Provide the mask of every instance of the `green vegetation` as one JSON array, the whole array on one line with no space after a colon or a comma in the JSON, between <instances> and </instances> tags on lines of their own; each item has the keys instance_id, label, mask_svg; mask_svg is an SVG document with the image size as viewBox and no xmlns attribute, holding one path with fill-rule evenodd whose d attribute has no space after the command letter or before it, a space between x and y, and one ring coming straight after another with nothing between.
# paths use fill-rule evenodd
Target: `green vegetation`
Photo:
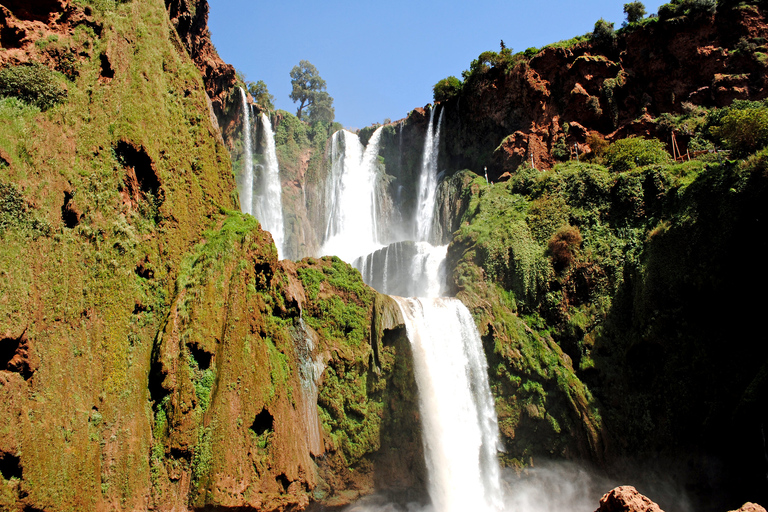
<instances>
[{"instance_id":1,"label":"green vegetation","mask_svg":"<svg viewBox=\"0 0 768 512\"><path fill-rule=\"evenodd\" d=\"M634 1L623 5L623 11L626 15L627 19L627 23L637 23L645 16L646 12L645 7L643 3L639 1Z\"/></svg>"},{"instance_id":2,"label":"green vegetation","mask_svg":"<svg viewBox=\"0 0 768 512\"><path fill-rule=\"evenodd\" d=\"M453 76L450 76L439 81L433 88L433 97L435 102L440 102L447 101L454 97L458 96L461 92L462 84L461 80Z\"/></svg>"},{"instance_id":3,"label":"green vegetation","mask_svg":"<svg viewBox=\"0 0 768 512\"><path fill-rule=\"evenodd\" d=\"M595 24L594 29L592 34L592 38L596 41L601 42L609 42L613 40L616 36L614 30L614 23L606 21L601 17Z\"/></svg>"},{"instance_id":4,"label":"green vegetation","mask_svg":"<svg viewBox=\"0 0 768 512\"><path fill-rule=\"evenodd\" d=\"M619 140L610 145L604 154L605 163L613 172L624 172L637 167L661 163L667 163L671 158L667 152L663 143L656 139L645 139L637 137L632 137Z\"/></svg>"},{"instance_id":5,"label":"green vegetation","mask_svg":"<svg viewBox=\"0 0 768 512\"><path fill-rule=\"evenodd\" d=\"M301 121L304 108L307 108L309 121L314 122L320 121L332 124L334 118L333 99L326 91L326 83L320 76L315 66L308 61L303 60L290 71L292 89L290 97L294 102L300 102L296 115Z\"/></svg>"},{"instance_id":6,"label":"green vegetation","mask_svg":"<svg viewBox=\"0 0 768 512\"><path fill-rule=\"evenodd\" d=\"M15 97L44 111L49 109L62 102L67 98L67 90L64 84L65 80L61 75L40 64L35 63L30 65L22 65L10 66L0 69L0 96Z\"/></svg>"},{"instance_id":7,"label":"green vegetation","mask_svg":"<svg viewBox=\"0 0 768 512\"><path fill-rule=\"evenodd\" d=\"M267 110L270 111L274 110L274 96L269 93L266 83L260 79L259 81L247 83L247 89L249 93L254 99L258 105Z\"/></svg>"}]
</instances>

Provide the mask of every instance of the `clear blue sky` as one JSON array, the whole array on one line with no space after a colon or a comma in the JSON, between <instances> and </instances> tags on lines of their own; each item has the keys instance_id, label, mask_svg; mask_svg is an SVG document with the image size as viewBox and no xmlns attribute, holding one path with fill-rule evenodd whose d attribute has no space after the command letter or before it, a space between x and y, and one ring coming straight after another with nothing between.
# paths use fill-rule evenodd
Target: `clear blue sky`
<instances>
[{"instance_id":1,"label":"clear blue sky","mask_svg":"<svg viewBox=\"0 0 768 512\"><path fill-rule=\"evenodd\" d=\"M213 42L224 61L230 63L250 81L264 80L275 99L276 108L296 112L296 106L290 99L290 70L303 59L313 63L327 84L327 90L334 99L336 120L348 128L361 128L388 118L395 120L405 117L409 111L432 102L432 87L439 80L451 75L458 77L482 51L498 51L501 40L516 52L591 32L595 22L602 17L620 27L624 20L623 1L529 0L446 0L439 2L420 0L388 0L381 2L341 0L323 2L306 0L210 0L209 24ZM664 1L645 2L647 13L654 13Z\"/></svg>"}]
</instances>

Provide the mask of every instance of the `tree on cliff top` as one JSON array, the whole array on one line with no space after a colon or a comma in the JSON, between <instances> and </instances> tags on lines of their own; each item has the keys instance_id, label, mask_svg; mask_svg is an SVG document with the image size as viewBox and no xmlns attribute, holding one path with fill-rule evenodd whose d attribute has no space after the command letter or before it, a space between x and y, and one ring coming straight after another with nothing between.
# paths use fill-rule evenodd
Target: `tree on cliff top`
<instances>
[{"instance_id":1,"label":"tree on cliff top","mask_svg":"<svg viewBox=\"0 0 768 512\"><path fill-rule=\"evenodd\" d=\"M300 102L296 116L301 119L304 108L308 108L310 121L323 121L332 122L334 117L333 99L326 91L326 82L320 76L315 66L308 61L302 59L299 64L292 69L290 73L292 88L290 98L295 102Z\"/></svg>"},{"instance_id":2,"label":"tree on cliff top","mask_svg":"<svg viewBox=\"0 0 768 512\"><path fill-rule=\"evenodd\" d=\"M262 80L255 82L248 82L247 87L248 91L257 103L262 107L268 110L274 110L274 96L269 93L266 83Z\"/></svg>"},{"instance_id":3,"label":"tree on cliff top","mask_svg":"<svg viewBox=\"0 0 768 512\"><path fill-rule=\"evenodd\" d=\"M639 1L634 1L623 5L623 10L627 17L627 23L635 23L641 20L645 16L646 12L645 7L643 3Z\"/></svg>"}]
</instances>

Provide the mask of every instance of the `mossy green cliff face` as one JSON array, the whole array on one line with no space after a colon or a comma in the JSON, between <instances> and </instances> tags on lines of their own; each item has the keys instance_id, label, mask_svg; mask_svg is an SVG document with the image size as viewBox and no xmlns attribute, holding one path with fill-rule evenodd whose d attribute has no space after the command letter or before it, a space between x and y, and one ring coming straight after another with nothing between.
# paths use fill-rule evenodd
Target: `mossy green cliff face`
<instances>
[{"instance_id":1,"label":"mossy green cliff face","mask_svg":"<svg viewBox=\"0 0 768 512\"><path fill-rule=\"evenodd\" d=\"M251 218L232 212L238 207L230 157L211 118L203 79L181 43L162 1L62 2L37 12L18 7L2 12L17 36L11 44L3 30L2 62L15 73L26 73L25 62L42 62L49 70L68 62L67 73L45 75L64 95L44 111L26 98L0 98L0 402L0 509L119 510L249 507L270 511L304 507L311 501L341 503L388 485L382 476L410 464L412 480L423 477L410 363L398 309L362 284L358 273L339 261L278 263L271 237ZM391 446L410 446L404 461L389 456ZM391 434L399 423L410 426L413 438Z\"/></svg>"},{"instance_id":2,"label":"mossy green cliff face","mask_svg":"<svg viewBox=\"0 0 768 512\"><path fill-rule=\"evenodd\" d=\"M570 162L543 173L522 168L507 182L491 185L467 172L452 177L456 210L465 212L447 252L454 290L473 312L483 334L508 464L518 465L550 457L588 459L610 468L630 458L637 467L676 467L677 477L692 486L694 498L707 508L724 508L751 495L763 500L762 430L768 393L765 382L766 346L748 341L758 332L763 303L747 298L767 280L740 261L749 254L762 253L767 242L754 238L763 217L768 183L765 149L744 161L693 161L680 164L654 164L619 172L597 164ZM721 491L711 492L712 477Z\"/></svg>"}]
</instances>

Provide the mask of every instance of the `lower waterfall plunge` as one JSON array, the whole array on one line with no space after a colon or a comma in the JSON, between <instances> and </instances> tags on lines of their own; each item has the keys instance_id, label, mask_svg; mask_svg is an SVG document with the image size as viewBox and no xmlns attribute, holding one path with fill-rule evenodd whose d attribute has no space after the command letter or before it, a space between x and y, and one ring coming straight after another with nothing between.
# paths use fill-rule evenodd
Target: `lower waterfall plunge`
<instances>
[{"instance_id":1,"label":"lower waterfall plunge","mask_svg":"<svg viewBox=\"0 0 768 512\"><path fill-rule=\"evenodd\" d=\"M450 298L407 298L395 297L405 318L407 333L412 346L415 375L419 393L419 406L422 422L423 440L429 477L428 490L434 509L439 512L462 512L470 510L497 511L502 509L499 465L496 456L499 444L496 414L487 376L487 366L479 334L470 313L460 301Z\"/></svg>"}]
</instances>

